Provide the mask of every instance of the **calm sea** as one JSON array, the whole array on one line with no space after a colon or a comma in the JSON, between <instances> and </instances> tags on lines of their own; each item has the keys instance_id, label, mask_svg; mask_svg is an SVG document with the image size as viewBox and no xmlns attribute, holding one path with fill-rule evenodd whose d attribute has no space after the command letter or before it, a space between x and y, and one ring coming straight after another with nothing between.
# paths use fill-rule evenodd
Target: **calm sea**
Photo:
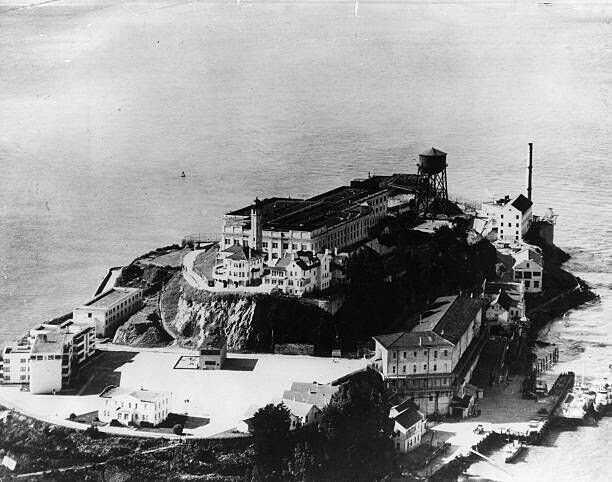
<instances>
[{"instance_id":1,"label":"calm sea","mask_svg":"<svg viewBox=\"0 0 612 482\"><path fill-rule=\"evenodd\" d=\"M307 196L370 173L414 172L417 152L433 145L448 152L450 189L458 196L480 199L523 190L528 141L535 143L534 195L537 211L553 207L559 216L555 240L574 256L569 266L590 282L601 296L601 302L570 313L569 326L555 322L544 336L562 345L563 367L605 376L612 358L612 336L607 328L612 312L612 211L610 204L612 137L612 7L609 2L554 1L549 5L531 1L361 1L357 18L352 1L170 1L64 0L23 7L29 0L1 0L0 11L0 343L12 338L37 321L66 312L90 296L109 266L125 264L144 251L179 241L185 233L216 231L223 211L251 201L255 196ZM520 480L609 480L612 422L605 420L598 426L551 434L546 446L530 449L525 460L508 468ZM473 476L497 478L496 470L479 463L470 470Z\"/></svg>"}]
</instances>

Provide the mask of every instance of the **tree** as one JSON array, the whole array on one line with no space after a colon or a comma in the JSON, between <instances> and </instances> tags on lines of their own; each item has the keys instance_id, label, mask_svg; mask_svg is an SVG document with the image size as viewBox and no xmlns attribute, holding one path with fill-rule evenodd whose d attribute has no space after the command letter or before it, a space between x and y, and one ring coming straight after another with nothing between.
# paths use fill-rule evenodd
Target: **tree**
<instances>
[{"instance_id":1,"label":"tree","mask_svg":"<svg viewBox=\"0 0 612 482\"><path fill-rule=\"evenodd\" d=\"M264 407L259 409L253 416L253 434L255 453L255 462L262 467L272 471L280 469L283 463L283 459L289 454L290 446L289 442L290 418L290 411L283 403L277 405L269 404Z\"/></svg>"},{"instance_id":2,"label":"tree","mask_svg":"<svg viewBox=\"0 0 612 482\"><path fill-rule=\"evenodd\" d=\"M183 431L183 426L180 424L175 424L172 429L174 434L177 435L182 435Z\"/></svg>"},{"instance_id":3,"label":"tree","mask_svg":"<svg viewBox=\"0 0 612 482\"><path fill-rule=\"evenodd\" d=\"M390 469L392 422L389 418L389 405L383 380L376 372L369 370L355 375L334 394L329 405L323 411L320 427L325 439L325 447L328 469L334 476L334 480L374 480L388 473Z\"/></svg>"}]
</instances>

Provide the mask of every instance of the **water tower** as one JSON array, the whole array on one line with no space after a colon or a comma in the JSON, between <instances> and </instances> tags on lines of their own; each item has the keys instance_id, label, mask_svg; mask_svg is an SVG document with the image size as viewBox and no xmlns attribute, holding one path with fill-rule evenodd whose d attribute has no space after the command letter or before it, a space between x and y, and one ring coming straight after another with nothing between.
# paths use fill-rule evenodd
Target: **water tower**
<instances>
[{"instance_id":1,"label":"water tower","mask_svg":"<svg viewBox=\"0 0 612 482\"><path fill-rule=\"evenodd\" d=\"M417 198L416 202L417 214L435 216L436 213L445 211L448 204L448 194L446 168L446 153L433 147L432 148L420 154L418 163Z\"/></svg>"}]
</instances>

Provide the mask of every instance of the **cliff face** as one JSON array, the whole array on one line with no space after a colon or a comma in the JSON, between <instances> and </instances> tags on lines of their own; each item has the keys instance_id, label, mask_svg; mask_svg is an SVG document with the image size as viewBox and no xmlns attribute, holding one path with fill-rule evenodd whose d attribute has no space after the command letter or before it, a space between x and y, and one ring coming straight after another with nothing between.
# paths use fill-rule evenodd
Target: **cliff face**
<instances>
[{"instance_id":1,"label":"cliff face","mask_svg":"<svg viewBox=\"0 0 612 482\"><path fill-rule=\"evenodd\" d=\"M272 351L274 344L298 342L314 344L317 352L330 350L334 334L331 316L326 312L315 306L305 304L296 299L281 296L234 294L215 294L196 291L183 281L179 273L167 286L162 297L162 314L164 325L176 338L179 344L186 346L197 346L206 338L216 338L223 335L227 340L229 350Z\"/></svg>"}]
</instances>

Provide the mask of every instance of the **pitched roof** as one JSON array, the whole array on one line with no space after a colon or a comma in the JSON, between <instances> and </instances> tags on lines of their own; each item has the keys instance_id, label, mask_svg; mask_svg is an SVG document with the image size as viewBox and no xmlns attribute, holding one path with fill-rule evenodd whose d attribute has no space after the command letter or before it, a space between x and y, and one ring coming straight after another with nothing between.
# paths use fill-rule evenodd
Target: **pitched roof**
<instances>
[{"instance_id":1,"label":"pitched roof","mask_svg":"<svg viewBox=\"0 0 612 482\"><path fill-rule=\"evenodd\" d=\"M265 257L265 254L255 249L240 245L234 245L224 250L221 252L228 253L232 253L226 258L233 260L248 260L252 258L261 258Z\"/></svg>"},{"instance_id":2,"label":"pitched roof","mask_svg":"<svg viewBox=\"0 0 612 482\"><path fill-rule=\"evenodd\" d=\"M490 305L493 305L498 304L503 307L506 311L509 311L510 307L514 305L515 303L513 299L505 292L504 291L500 291L495 298L491 301Z\"/></svg>"},{"instance_id":3,"label":"pitched roof","mask_svg":"<svg viewBox=\"0 0 612 482\"><path fill-rule=\"evenodd\" d=\"M419 155L424 156L440 156L448 154L446 153L433 147L432 148L419 154Z\"/></svg>"},{"instance_id":4,"label":"pitched roof","mask_svg":"<svg viewBox=\"0 0 612 482\"><path fill-rule=\"evenodd\" d=\"M533 205L532 201L527 198L522 194L520 194L512 201L511 205L517 209L522 213L524 213Z\"/></svg>"},{"instance_id":5,"label":"pitched roof","mask_svg":"<svg viewBox=\"0 0 612 482\"><path fill-rule=\"evenodd\" d=\"M542 255L533 249L529 248L526 248L516 253L514 266L516 266L524 261L533 261L541 267L543 266Z\"/></svg>"},{"instance_id":6,"label":"pitched roof","mask_svg":"<svg viewBox=\"0 0 612 482\"><path fill-rule=\"evenodd\" d=\"M413 328L412 332L432 331L439 335L453 344L456 344L464 333L471 321L475 318L482 307L478 300L455 295L455 296L440 297L435 301L423 315L419 324Z\"/></svg>"},{"instance_id":7,"label":"pitched roof","mask_svg":"<svg viewBox=\"0 0 612 482\"><path fill-rule=\"evenodd\" d=\"M104 398L112 398L118 396L130 396L144 402L154 402L170 395L168 392L155 391L142 389L136 390L129 389L129 388L113 386L112 385L107 387L100 393L99 397Z\"/></svg>"},{"instance_id":8,"label":"pitched roof","mask_svg":"<svg viewBox=\"0 0 612 482\"><path fill-rule=\"evenodd\" d=\"M303 418L311 411L313 407L316 407L316 405L312 403L297 401L289 399L283 399L282 402L289 410L295 416Z\"/></svg>"},{"instance_id":9,"label":"pitched roof","mask_svg":"<svg viewBox=\"0 0 612 482\"><path fill-rule=\"evenodd\" d=\"M416 405L412 399L407 399L402 402L392 407L392 409L396 411L399 414L409 408L415 411L419 411L419 407Z\"/></svg>"},{"instance_id":10,"label":"pitched roof","mask_svg":"<svg viewBox=\"0 0 612 482\"><path fill-rule=\"evenodd\" d=\"M451 343L433 331L428 331L416 332L399 332L391 334L381 335L372 337L387 349L399 349L419 347L448 346L452 346L452 343Z\"/></svg>"},{"instance_id":11,"label":"pitched roof","mask_svg":"<svg viewBox=\"0 0 612 482\"><path fill-rule=\"evenodd\" d=\"M284 400L290 400L312 404L316 406L320 409L324 408L330 401L334 393L338 391L339 387L326 384L311 383L293 382L291 388L291 389L284 392L283 397Z\"/></svg>"},{"instance_id":12,"label":"pitched roof","mask_svg":"<svg viewBox=\"0 0 612 482\"><path fill-rule=\"evenodd\" d=\"M395 419L393 420L405 429L408 429L414 425L425 418L418 410L416 410L410 406L393 418Z\"/></svg>"}]
</instances>

